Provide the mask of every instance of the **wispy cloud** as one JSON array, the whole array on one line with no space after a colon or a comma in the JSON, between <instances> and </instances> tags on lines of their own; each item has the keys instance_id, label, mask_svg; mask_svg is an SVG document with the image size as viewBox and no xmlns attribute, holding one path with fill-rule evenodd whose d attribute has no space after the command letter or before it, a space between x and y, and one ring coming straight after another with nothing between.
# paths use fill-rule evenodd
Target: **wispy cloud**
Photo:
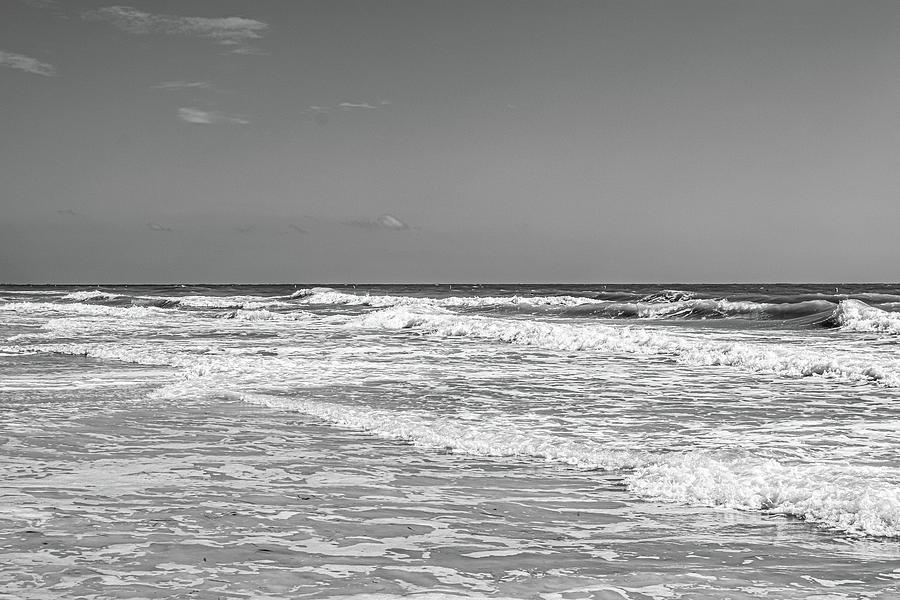
<instances>
[{"instance_id":1,"label":"wispy cloud","mask_svg":"<svg viewBox=\"0 0 900 600\"><path fill-rule=\"evenodd\" d=\"M338 103L338 107L344 110L363 109L375 109L376 107L368 103L357 103L343 102L339 104Z\"/></svg>"},{"instance_id":2,"label":"wispy cloud","mask_svg":"<svg viewBox=\"0 0 900 600\"><path fill-rule=\"evenodd\" d=\"M34 58L23 55L0 50L0 66L8 67L44 76L54 76L56 73L56 69L53 65L42 62Z\"/></svg>"},{"instance_id":3,"label":"wispy cloud","mask_svg":"<svg viewBox=\"0 0 900 600\"><path fill-rule=\"evenodd\" d=\"M153 231L162 232L169 232L173 231L172 228L164 226L158 223L150 222L146 224L149 229Z\"/></svg>"},{"instance_id":4,"label":"wispy cloud","mask_svg":"<svg viewBox=\"0 0 900 600\"><path fill-rule=\"evenodd\" d=\"M261 56L269 53L257 47L253 46L239 46L230 51L234 54L245 55L252 55Z\"/></svg>"},{"instance_id":5,"label":"wispy cloud","mask_svg":"<svg viewBox=\"0 0 900 600\"><path fill-rule=\"evenodd\" d=\"M249 41L261 38L268 27L268 23L242 17L189 17L173 15L147 13L128 6L109 6L86 12L83 17L88 20L107 22L121 30L134 34L159 34L193 36L211 40L219 44L236 47L234 52L246 54L257 52L246 45Z\"/></svg>"},{"instance_id":6,"label":"wispy cloud","mask_svg":"<svg viewBox=\"0 0 900 600\"><path fill-rule=\"evenodd\" d=\"M216 111L210 111L187 107L178 108L178 118L188 123L201 124L229 123L234 124L249 124L249 120L242 117L229 115Z\"/></svg>"},{"instance_id":7,"label":"wispy cloud","mask_svg":"<svg viewBox=\"0 0 900 600\"><path fill-rule=\"evenodd\" d=\"M165 81L151 86L151 89L159 89L169 91L173 91L191 89L214 89L210 81L196 81L192 82L186 81Z\"/></svg>"},{"instance_id":8,"label":"wispy cloud","mask_svg":"<svg viewBox=\"0 0 900 600\"><path fill-rule=\"evenodd\" d=\"M289 224L288 227L289 229L298 234L307 234L310 232L309 231L295 224Z\"/></svg>"},{"instance_id":9,"label":"wispy cloud","mask_svg":"<svg viewBox=\"0 0 900 600\"><path fill-rule=\"evenodd\" d=\"M384 100L376 105L366 102L342 102L333 106L328 106L312 105L307 107L303 112L308 112L316 114L330 112L336 110L348 111L355 110L373 110L390 105L390 101Z\"/></svg>"},{"instance_id":10,"label":"wispy cloud","mask_svg":"<svg viewBox=\"0 0 900 600\"><path fill-rule=\"evenodd\" d=\"M24 4L30 7L38 9L52 8L56 8L59 6L59 2L56 0L22 0Z\"/></svg>"},{"instance_id":11,"label":"wispy cloud","mask_svg":"<svg viewBox=\"0 0 900 600\"><path fill-rule=\"evenodd\" d=\"M368 229L406 230L412 228L408 224L393 215L387 214L383 214L375 219L369 220L354 220L344 221L343 224L356 227Z\"/></svg>"}]
</instances>

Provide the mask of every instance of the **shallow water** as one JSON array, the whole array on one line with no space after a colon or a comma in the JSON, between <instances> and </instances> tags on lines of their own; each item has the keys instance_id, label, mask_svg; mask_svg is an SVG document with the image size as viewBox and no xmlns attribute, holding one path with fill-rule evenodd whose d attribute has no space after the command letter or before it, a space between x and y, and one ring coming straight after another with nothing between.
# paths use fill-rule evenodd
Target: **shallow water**
<instances>
[{"instance_id":1,"label":"shallow water","mask_svg":"<svg viewBox=\"0 0 900 600\"><path fill-rule=\"evenodd\" d=\"M890 598L900 594L900 423L895 288L880 286L833 294L833 286L756 289L695 286L648 300L659 288L376 287L321 290L252 286L237 288L70 288L0 288L0 443L0 594L21 597L307 597L432 594L527 598ZM585 315L584 305L722 303L736 298L763 306L715 315L668 308L611 317L609 311ZM794 308L773 306L808 302L812 296L832 305Z\"/></svg>"}]
</instances>

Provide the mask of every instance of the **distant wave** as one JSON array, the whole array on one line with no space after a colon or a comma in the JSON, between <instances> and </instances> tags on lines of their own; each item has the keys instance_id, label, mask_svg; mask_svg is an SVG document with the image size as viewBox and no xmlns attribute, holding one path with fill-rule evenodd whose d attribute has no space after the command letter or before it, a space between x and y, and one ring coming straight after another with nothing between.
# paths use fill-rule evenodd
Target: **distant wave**
<instances>
[{"instance_id":1,"label":"distant wave","mask_svg":"<svg viewBox=\"0 0 900 600\"><path fill-rule=\"evenodd\" d=\"M691 299L666 302L613 302L601 304L580 305L564 310L564 314L576 316L595 316L607 318L678 319L703 319L740 318L756 320L785 320L822 314L834 309L835 305L827 300L815 300L793 303L760 303L748 301L734 301L715 299Z\"/></svg>"},{"instance_id":2,"label":"distant wave","mask_svg":"<svg viewBox=\"0 0 900 600\"><path fill-rule=\"evenodd\" d=\"M591 350L648 355L665 355L680 363L701 366L720 365L790 377L801 377L815 375L852 381L867 381L890 387L900 387L900 360L873 362L850 356L832 356L798 347L783 345L740 342L731 343L700 340L665 332L639 328L599 325L574 325L526 320L490 318L454 314L444 309L394 307L359 316L354 322L355 326L388 329L411 329L425 333L448 337L469 337L567 351Z\"/></svg>"},{"instance_id":3,"label":"distant wave","mask_svg":"<svg viewBox=\"0 0 900 600\"><path fill-rule=\"evenodd\" d=\"M180 308L233 311L225 316L242 320L296 320L297 317L274 316L281 313L242 313L234 311L254 311L302 306L359 306L379 309L392 307L443 308L474 312L555 314L571 317L610 319L675 320L740 319L789 327L822 326L837 327L845 331L900 335L900 313L883 309L900 307L900 302L885 302L899 297L891 294L864 293L856 296L886 303L879 308L845 296L818 294L797 295L778 302L700 298L692 291L668 289L623 301L619 292L600 298L565 295L535 296L453 296L437 298L399 295L359 295L328 288L306 288L284 296L131 296L96 290L77 291L61 296L65 303L43 302L0 302L0 310L31 312L63 310L84 314L113 314L116 309L135 307L166 309Z\"/></svg>"},{"instance_id":4,"label":"distant wave","mask_svg":"<svg viewBox=\"0 0 900 600\"><path fill-rule=\"evenodd\" d=\"M80 302L85 302L95 300L114 300L120 296L117 294L113 294L97 290L90 290L86 291L79 291L70 293L62 296L61 300L68 300Z\"/></svg>"},{"instance_id":5,"label":"distant wave","mask_svg":"<svg viewBox=\"0 0 900 600\"><path fill-rule=\"evenodd\" d=\"M678 302L694 299L695 293L690 291L668 289L646 295L640 299L640 302L649 303Z\"/></svg>"},{"instance_id":6,"label":"distant wave","mask_svg":"<svg viewBox=\"0 0 900 600\"><path fill-rule=\"evenodd\" d=\"M303 304L316 305L354 305L381 308L395 306L419 306L463 308L516 307L522 306L539 307L559 307L576 306L582 304L595 304L603 301L588 298L564 295L558 296L508 296L492 297L486 296L431 298L426 297L383 295L361 295L345 293L329 288L311 288L295 291L291 297Z\"/></svg>"},{"instance_id":7,"label":"distant wave","mask_svg":"<svg viewBox=\"0 0 900 600\"><path fill-rule=\"evenodd\" d=\"M44 310L73 311L92 312L94 308L79 309L80 306L97 308L101 312L103 308L148 308L167 309L176 308L219 309L239 309L250 310L277 307L295 306L285 301L287 296L276 298L257 296L134 296L108 293L94 290L75 292L65 295L60 299L70 301L65 303L43 302L16 302L0 303L0 310L13 310L21 312L36 312Z\"/></svg>"},{"instance_id":8,"label":"distant wave","mask_svg":"<svg viewBox=\"0 0 900 600\"><path fill-rule=\"evenodd\" d=\"M614 450L589 440L570 439L520 428L506 422L482 420L477 422L428 417L358 406L350 406L261 394L224 393L224 395L253 404L303 413L336 425L369 432L384 438L404 440L419 446L469 455L531 457L581 468L614 471L626 470L625 484L632 493L648 499L750 510L789 515L851 533L887 537L900 536L900 501L895 484L880 478L881 471L873 467L848 467L828 464L792 465L747 454L700 451L666 454L656 454L638 450Z\"/></svg>"},{"instance_id":9,"label":"distant wave","mask_svg":"<svg viewBox=\"0 0 900 600\"><path fill-rule=\"evenodd\" d=\"M261 296L173 296L169 297L147 296L138 296L133 300L137 304L146 304L163 308L172 308L177 307L207 309L239 309L250 310L292 305L279 298L273 298Z\"/></svg>"},{"instance_id":10,"label":"distant wave","mask_svg":"<svg viewBox=\"0 0 900 600\"><path fill-rule=\"evenodd\" d=\"M224 311L215 316L240 320L298 320L303 318L297 309L303 306L363 306L377 309L405 307L411 310L448 309L473 312L545 314L564 317L609 319L676 320L739 319L790 328L817 326L838 328L842 331L900 335L900 313L885 309L900 308L900 303L885 303L879 308L855 299L843 299L838 304L824 298L791 302L760 302L741 300L690 298L692 292L670 290L648 295L635 302L600 300L578 296L484 296L431 298L414 296L357 295L326 288L312 288L297 291L289 296L130 296L94 290L75 292L61 297L66 302L26 301L0 302L0 310L22 313L65 313L87 316L104 316L134 319L157 316L163 311L179 308ZM282 312L292 308L295 312Z\"/></svg>"}]
</instances>

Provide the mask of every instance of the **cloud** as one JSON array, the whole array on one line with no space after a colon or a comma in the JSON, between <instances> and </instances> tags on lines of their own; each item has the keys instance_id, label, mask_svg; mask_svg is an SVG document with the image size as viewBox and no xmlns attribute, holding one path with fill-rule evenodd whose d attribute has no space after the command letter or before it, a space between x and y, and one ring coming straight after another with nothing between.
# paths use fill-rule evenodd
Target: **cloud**
<instances>
[{"instance_id":1,"label":"cloud","mask_svg":"<svg viewBox=\"0 0 900 600\"><path fill-rule=\"evenodd\" d=\"M53 16L60 19L68 20L69 16L67 14L66 7L59 0L20 0L22 3L31 8L39 10L46 10Z\"/></svg>"},{"instance_id":2,"label":"cloud","mask_svg":"<svg viewBox=\"0 0 900 600\"><path fill-rule=\"evenodd\" d=\"M0 66L4 66L44 76L54 76L56 73L56 69L53 65L42 62L34 58L23 55L0 50Z\"/></svg>"},{"instance_id":3,"label":"cloud","mask_svg":"<svg viewBox=\"0 0 900 600\"><path fill-rule=\"evenodd\" d=\"M384 214L373 220L356 220L344 221L343 224L366 229L407 230L411 228L409 225L393 215L388 214Z\"/></svg>"},{"instance_id":4,"label":"cloud","mask_svg":"<svg viewBox=\"0 0 900 600\"><path fill-rule=\"evenodd\" d=\"M218 111L209 111L187 107L178 108L178 118L186 122L197 124L232 123L233 124L249 124L249 120L242 117L227 115Z\"/></svg>"},{"instance_id":5,"label":"cloud","mask_svg":"<svg viewBox=\"0 0 900 600\"><path fill-rule=\"evenodd\" d=\"M334 106L329 106L311 105L302 111L304 113L311 113L316 124L320 126L326 125L328 121L328 114L334 111L372 110L390 105L390 101L384 100L377 105L373 105L367 102L356 103L352 102L342 102Z\"/></svg>"},{"instance_id":6,"label":"cloud","mask_svg":"<svg viewBox=\"0 0 900 600\"><path fill-rule=\"evenodd\" d=\"M291 224L287 227L298 234L307 234L310 232L309 231L299 226L294 224Z\"/></svg>"},{"instance_id":7,"label":"cloud","mask_svg":"<svg viewBox=\"0 0 900 600\"><path fill-rule=\"evenodd\" d=\"M59 2L56 0L22 0L24 4L30 7L38 9L53 8L59 7Z\"/></svg>"},{"instance_id":8,"label":"cloud","mask_svg":"<svg viewBox=\"0 0 900 600\"><path fill-rule=\"evenodd\" d=\"M339 104L338 103L338 107L344 110L363 109L375 109L376 107L368 103L357 103L343 102Z\"/></svg>"},{"instance_id":9,"label":"cloud","mask_svg":"<svg viewBox=\"0 0 900 600\"><path fill-rule=\"evenodd\" d=\"M149 229L153 231L164 232L169 232L173 231L172 228L164 226L160 224L154 222L150 222L146 224Z\"/></svg>"},{"instance_id":10,"label":"cloud","mask_svg":"<svg viewBox=\"0 0 900 600\"><path fill-rule=\"evenodd\" d=\"M241 55L248 55L261 56L266 55L269 53L257 47L249 46L241 46L233 49L230 53Z\"/></svg>"},{"instance_id":11,"label":"cloud","mask_svg":"<svg viewBox=\"0 0 900 600\"><path fill-rule=\"evenodd\" d=\"M390 101L384 100L377 105L374 105L367 102L360 102L356 103L352 102L342 102L334 106L309 105L303 112L309 112L318 114L340 109L340 110L347 111L360 109L365 110L372 110L390 105Z\"/></svg>"},{"instance_id":12,"label":"cloud","mask_svg":"<svg viewBox=\"0 0 900 600\"><path fill-rule=\"evenodd\" d=\"M213 89L212 84L208 81L198 81L194 82L182 81L165 81L151 86L151 89L160 89L168 91L173 91L189 89Z\"/></svg>"},{"instance_id":13,"label":"cloud","mask_svg":"<svg viewBox=\"0 0 900 600\"><path fill-rule=\"evenodd\" d=\"M237 46L235 53L252 53L246 45L248 41L261 38L268 27L268 23L242 17L220 17L216 18L183 16L147 13L128 6L109 6L83 13L83 19L106 22L119 29L134 34L159 34L192 36L211 40L221 45Z\"/></svg>"}]
</instances>

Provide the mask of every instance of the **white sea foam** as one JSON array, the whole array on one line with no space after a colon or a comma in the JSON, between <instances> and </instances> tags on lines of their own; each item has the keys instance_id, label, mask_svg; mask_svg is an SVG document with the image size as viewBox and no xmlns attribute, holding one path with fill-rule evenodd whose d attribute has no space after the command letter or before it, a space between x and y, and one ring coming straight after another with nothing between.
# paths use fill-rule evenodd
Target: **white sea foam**
<instances>
[{"instance_id":1,"label":"white sea foam","mask_svg":"<svg viewBox=\"0 0 900 600\"><path fill-rule=\"evenodd\" d=\"M24 314L57 313L72 314L87 316L98 316L132 318L143 318L165 316L170 312L155 307L133 306L123 307L91 304L73 303L66 304L47 302L16 302L12 303L0 304L0 311L6 311Z\"/></svg>"},{"instance_id":2,"label":"white sea foam","mask_svg":"<svg viewBox=\"0 0 900 600\"><path fill-rule=\"evenodd\" d=\"M490 318L453 314L445 310L403 307L392 307L357 317L353 324L360 327L394 329L411 329L425 333L448 337L453 336L477 338L565 351L591 350L609 352L669 356L679 363L700 366L724 365L782 376L797 377L816 375L853 381L873 381L885 386L900 387L900 360L869 359L846 355L832 355L802 348L776 344L707 341L667 332L626 326L590 325L572 325L537 321Z\"/></svg>"},{"instance_id":3,"label":"white sea foam","mask_svg":"<svg viewBox=\"0 0 900 600\"><path fill-rule=\"evenodd\" d=\"M222 318L240 321L297 321L308 320L312 318L311 314L307 312L296 311L288 313L273 312L263 308L250 310L242 309L237 309L221 316Z\"/></svg>"},{"instance_id":4,"label":"white sea foam","mask_svg":"<svg viewBox=\"0 0 900 600\"><path fill-rule=\"evenodd\" d=\"M508 422L466 421L422 416L408 413L400 414L392 411L267 395L224 393L224 395L253 404L304 413L330 423L375 434L382 437L410 442L418 446L446 450L473 455L505 457L512 456L533 457L586 469L615 470L634 467L642 462L642 453L608 449L589 441L570 440L517 428Z\"/></svg>"},{"instance_id":5,"label":"white sea foam","mask_svg":"<svg viewBox=\"0 0 900 600\"><path fill-rule=\"evenodd\" d=\"M842 301L834 312L832 318L837 325L848 331L893 334L900 334L900 312L891 312L870 306L858 300L849 299Z\"/></svg>"},{"instance_id":6,"label":"white sea foam","mask_svg":"<svg viewBox=\"0 0 900 600\"><path fill-rule=\"evenodd\" d=\"M660 500L748 510L758 510L794 516L852 533L879 536L900 536L900 489L897 482L884 478L885 469L870 467L844 467L826 464L808 464L788 465L752 456L723 457L700 451L666 456L639 467L626 478L628 488L639 496Z\"/></svg>"},{"instance_id":7,"label":"white sea foam","mask_svg":"<svg viewBox=\"0 0 900 600\"><path fill-rule=\"evenodd\" d=\"M48 290L27 290L2 290L2 294L24 295L35 296L60 296L66 293L64 291Z\"/></svg>"},{"instance_id":8,"label":"white sea foam","mask_svg":"<svg viewBox=\"0 0 900 600\"><path fill-rule=\"evenodd\" d=\"M15 341L28 340L75 337L87 334L93 334L103 328L97 324L96 320L86 320L82 318L70 318L57 318L48 320L39 330L30 331L8 337L7 341L11 342Z\"/></svg>"},{"instance_id":9,"label":"white sea foam","mask_svg":"<svg viewBox=\"0 0 900 600\"><path fill-rule=\"evenodd\" d=\"M112 343L57 343L55 344L29 345L14 345L0 346L0 353L14 355L53 354L76 356L151 366L172 367L180 370L182 376L189 378L197 378L225 371L229 366L213 357L198 356L166 350L162 347L150 346L135 347Z\"/></svg>"},{"instance_id":10,"label":"white sea foam","mask_svg":"<svg viewBox=\"0 0 900 600\"><path fill-rule=\"evenodd\" d=\"M257 394L223 394L256 405L304 413L339 426L370 432L381 437L406 441L418 446L471 455L506 457L530 457L583 469L629 470L625 480L628 489L640 497L665 501L763 511L794 516L851 533L879 536L900 536L900 487L885 476L886 470L873 467L844 467L826 464L789 465L747 454L729 456L704 450L675 454L654 454L638 450L613 450L593 441L562 437L521 428L501 420L460 421L377 409Z\"/></svg>"}]
</instances>

